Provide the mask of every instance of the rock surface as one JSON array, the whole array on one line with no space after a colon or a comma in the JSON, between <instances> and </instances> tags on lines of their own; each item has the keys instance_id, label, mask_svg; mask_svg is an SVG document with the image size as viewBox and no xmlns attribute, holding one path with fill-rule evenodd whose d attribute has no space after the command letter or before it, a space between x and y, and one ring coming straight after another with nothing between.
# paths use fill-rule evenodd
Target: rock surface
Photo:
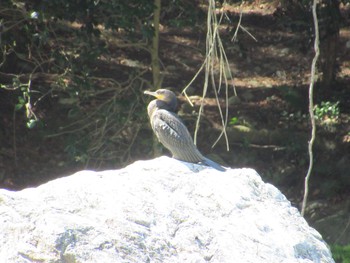
<instances>
[{"instance_id":1,"label":"rock surface","mask_svg":"<svg viewBox=\"0 0 350 263\"><path fill-rule=\"evenodd\" d=\"M97 172L89 171L82 171L68 177L60 178L38 187L15 192L0 189L0 262L128 262L219 262L334 262L328 248L317 231L311 228L280 191L270 184L265 184L253 169L229 169L225 172L220 172L210 168L185 163L166 157L161 157L150 161L139 161L121 170Z\"/></svg>"}]
</instances>

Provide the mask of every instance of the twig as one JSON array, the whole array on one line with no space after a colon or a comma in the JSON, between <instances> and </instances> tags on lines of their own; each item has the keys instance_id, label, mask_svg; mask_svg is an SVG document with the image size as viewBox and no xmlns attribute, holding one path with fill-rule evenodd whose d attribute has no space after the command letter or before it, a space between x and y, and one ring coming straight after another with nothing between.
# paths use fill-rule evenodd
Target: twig
<instances>
[{"instance_id":1,"label":"twig","mask_svg":"<svg viewBox=\"0 0 350 263\"><path fill-rule=\"evenodd\" d=\"M341 238L345 235L347 230L350 226L350 218L349 218L347 223L341 234L340 234L334 243L335 244L337 244Z\"/></svg>"},{"instance_id":2,"label":"twig","mask_svg":"<svg viewBox=\"0 0 350 263\"><path fill-rule=\"evenodd\" d=\"M186 90L198 76L201 71L205 68L205 76L204 80L202 98L200 106L194 134L194 141L196 144L197 134L199 129L200 121L204 107L204 100L206 96L209 84L209 77L213 88L218 108L222 123L222 132L212 146L213 148L223 135L225 135L227 150L229 150L229 144L226 129L228 121L228 103L229 83L231 80L233 88L234 87L232 74L230 70L230 66L219 33L219 27L225 14L223 11L218 21L216 14L215 5L215 1L210 0L207 15L207 26L206 49L206 56L204 61L200 68L190 82L186 86L182 92L190 103L193 106L187 95ZM226 110L224 114L222 111L218 96L223 84L225 85ZM216 66L218 66L219 71L218 73L219 77L217 86L215 77L216 73ZM237 94L234 88L235 95Z\"/></svg>"},{"instance_id":3,"label":"twig","mask_svg":"<svg viewBox=\"0 0 350 263\"><path fill-rule=\"evenodd\" d=\"M320 51L319 50L319 32L317 14L317 0L313 0L313 4L312 9L313 18L315 33L314 47L315 55L312 61L311 70L311 76L309 88L309 110L311 125L312 125L311 138L308 145L309 161L309 165L307 173L305 177L304 186L304 195L302 204L301 215L304 216L306 207L309 189L309 179L312 171L313 165L313 145L315 140L316 132L316 126L314 112L313 93L314 85L316 77L316 66Z\"/></svg>"},{"instance_id":4,"label":"twig","mask_svg":"<svg viewBox=\"0 0 350 263\"><path fill-rule=\"evenodd\" d=\"M241 25L240 24L240 28L245 32L256 42L258 42L258 41L246 28Z\"/></svg>"},{"instance_id":5,"label":"twig","mask_svg":"<svg viewBox=\"0 0 350 263\"><path fill-rule=\"evenodd\" d=\"M243 5L243 1L242 0L240 7L240 14L238 24L236 28L235 32L232 38L231 37L231 41L236 41L238 32L241 25L242 18L243 14L243 10L242 5Z\"/></svg>"}]
</instances>

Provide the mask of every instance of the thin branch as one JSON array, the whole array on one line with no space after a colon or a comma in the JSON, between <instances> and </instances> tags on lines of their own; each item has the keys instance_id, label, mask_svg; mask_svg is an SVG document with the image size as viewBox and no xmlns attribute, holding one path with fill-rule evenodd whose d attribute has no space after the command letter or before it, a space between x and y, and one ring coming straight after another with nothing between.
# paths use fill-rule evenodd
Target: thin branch
<instances>
[{"instance_id":1,"label":"thin branch","mask_svg":"<svg viewBox=\"0 0 350 263\"><path fill-rule=\"evenodd\" d=\"M241 25L240 24L240 28L245 32L256 42L258 42L258 41L246 28Z\"/></svg>"},{"instance_id":2,"label":"thin branch","mask_svg":"<svg viewBox=\"0 0 350 263\"><path fill-rule=\"evenodd\" d=\"M334 243L334 244L338 244L339 240L345 235L347 230L350 226L350 218L349 218L347 223L341 234L340 234Z\"/></svg>"},{"instance_id":3,"label":"thin branch","mask_svg":"<svg viewBox=\"0 0 350 263\"><path fill-rule=\"evenodd\" d=\"M197 135L199 128L200 122L204 108L205 100L209 85L209 80L214 92L223 128L218 138L212 146L213 148L223 135L225 135L227 150L229 150L229 144L226 129L228 122L228 104L229 84L231 81L233 88L233 79L229 64L219 32L219 27L226 13L223 11L218 19L216 12L215 1L211 0L209 2L207 17L207 26L206 49L206 56L204 61L200 68L190 82L186 86L182 92L191 104L192 104L187 95L186 90L198 76L201 71L205 68L205 74L203 88L202 98L196 123L196 126L194 134L194 141L196 144ZM218 96L223 85L225 85L225 91L226 109L225 114L222 110ZM218 75L218 83L216 82L216 75ZM236 92L234 88L235 96Z\"/></svg>"},{"instance_id":4,"label":"thin branch","mask_svg":"<svg viewBox=\"0 0 350 263\"><path fill-rule=\"evenodd\" d=\"M243 5L243 1L242 0L240 7L240 14L238 24L236 28L235 32L232 38L231 37L231 41L236 41L238 32L241 25L242 18L243 14L243 10L242 5Z\"/></svg>"},{"instance_id":5,"label":"thin branch","mask_svg":"<svg viewBox=\"0 0 350 263\"><path fill-rule=\"evenodd\" d=\"M317 0L313 0L313 5L312 10L313 18L315 33L314 47L315 55L312 61L311 70L311 76L309 88L309 112L312 128L311 134L311 138L308 145L309 161L309 165L307 173L305 177L304 186L304 195L302 204L301 215L304 216L306 207L309 189L309 181L311 174L313 166L313 145L315 140L316 132L316 126L314 112L313 94L315 79L316 81L316 66L320 51L319 50L319 33L317 13Z\"/></svg>"}]
</instances>

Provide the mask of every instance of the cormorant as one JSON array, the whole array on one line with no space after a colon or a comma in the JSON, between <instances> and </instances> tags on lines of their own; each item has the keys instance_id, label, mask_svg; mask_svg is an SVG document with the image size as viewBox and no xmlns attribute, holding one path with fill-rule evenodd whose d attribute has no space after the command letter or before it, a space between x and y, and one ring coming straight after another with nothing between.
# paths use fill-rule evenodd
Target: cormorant
<instances>
[{"instance_id":1,"label":"cormorant","mask_svg":"<svg viewBox=\"0 0 350 263\"><path fill-rule=\"evenodd\" d=\"M199 151L194 143L192 138L188 130L177 114L175 112L177 105L177 99L175 95L172 91L165 89L159 89L155 92L147 91L143 93L156 97L156 99L151 101L148 106L147 109L152 128L158 139L172 154L173 158L192 163L198 163L200 162L221 171L226 171L223 167L211 160L203 156Z\"/></svg>"}]
</instances>

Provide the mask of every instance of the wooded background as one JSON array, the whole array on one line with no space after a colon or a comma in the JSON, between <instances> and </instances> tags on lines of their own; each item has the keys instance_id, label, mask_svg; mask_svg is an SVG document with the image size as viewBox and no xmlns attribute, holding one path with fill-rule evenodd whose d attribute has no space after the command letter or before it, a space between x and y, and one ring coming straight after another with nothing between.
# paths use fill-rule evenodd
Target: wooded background
<instances>
[{"instance_id":1,"label":"wooded background","mask_svg":"<svg viewBox=\"0 0 350 263\"><path fill-rule=\"evenodd\" d=\"M149 98L143 96L143 91L157 87L170 88L180 95L179 113L193 134L203 87L204 72L200 73L187 90L194 107L190 106L181 92L197 73L206 57L207 14L208 2L199 0L150 1L146 0L82 0L20 1L2 0L0 4L0 186L9 189L19 189L40 184L54 178L82 169L110 169L123 167L136 160L154 158L153 135L147 119L146 108ZM310 131L310 122L308 116L308 89L314 37L310 0L257 0L253 1L216 1L217 16L223 17L218 29L229 63L229 67L238 96L234 95L234 87L230 84L228 105L229 123L227 129L230 151L226 151L226 144L223 138L215 147L211 148L222 128L213 90L210 86L198 132L198 148L206 155L228 166L255 168L268 181L281 188L291 201L299 207L303 190L303 182L308 162L307 147ZM318 65L315 93L317 132L315 151L315 164L310 185L311 200L322 200L331 204L347 204L350 194L350 123L350 32L349 28L350 12L349 1L321 0L318 5L321 56ZM219 93L220 105L225 108L225 95ZM213 65L213 74L218 76L220 65ZM155 9L161 4L158 24Z\"/></svg>"}]
</instances>

